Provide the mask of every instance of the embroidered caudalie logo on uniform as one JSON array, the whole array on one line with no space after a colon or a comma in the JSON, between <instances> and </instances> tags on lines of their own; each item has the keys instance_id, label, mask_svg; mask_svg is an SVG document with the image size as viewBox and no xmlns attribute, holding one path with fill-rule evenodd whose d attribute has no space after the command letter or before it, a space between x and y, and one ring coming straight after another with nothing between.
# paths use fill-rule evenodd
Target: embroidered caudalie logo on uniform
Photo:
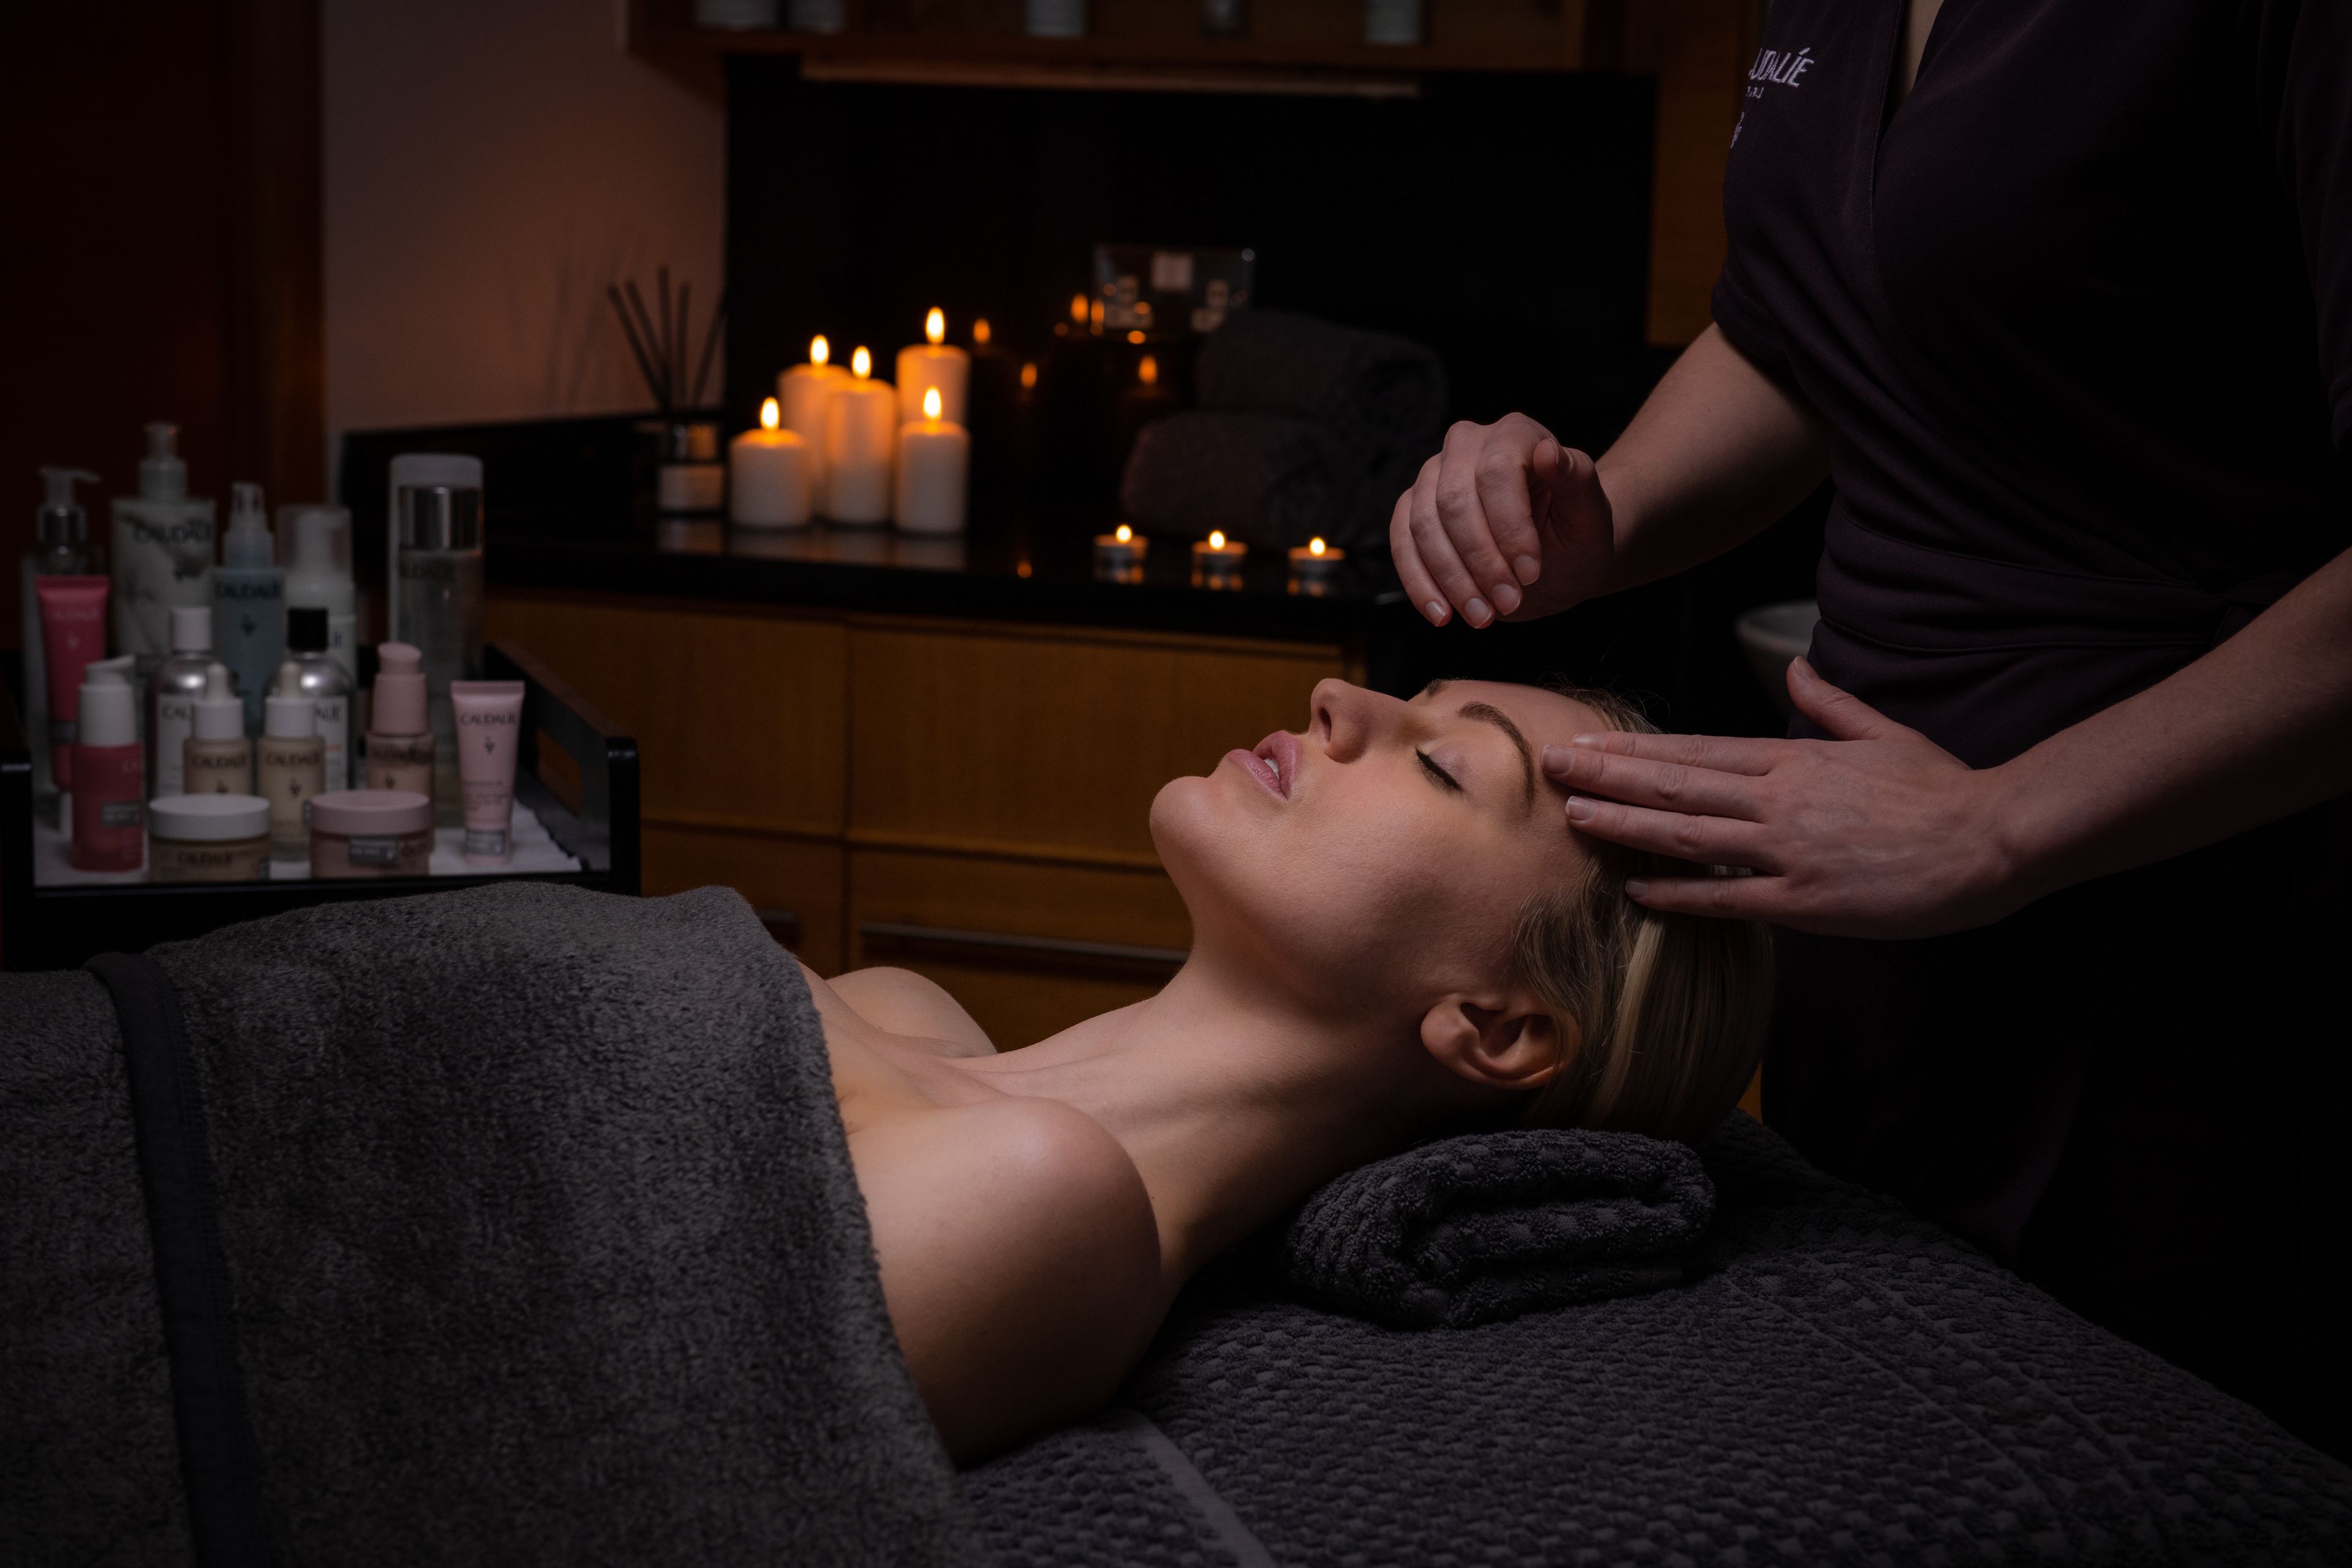
<instances>
[{"instance_id":1,"label":"embroidered caudalie logo on uniform","mask_svg":"<svg viewBox=\"0 0 2352 1568\"><path fill-rule=\"evenodd\" d=\"M1745 96L1748 100L1761 98L1768 85L1801 86L1803 73L1814 64L1808 46L1793 53L1766 48L1760 50L1748 74ZM1735 146L1745 123L1745 107L1735 126L1731 142Z\"/></svg>"}]
</instances>

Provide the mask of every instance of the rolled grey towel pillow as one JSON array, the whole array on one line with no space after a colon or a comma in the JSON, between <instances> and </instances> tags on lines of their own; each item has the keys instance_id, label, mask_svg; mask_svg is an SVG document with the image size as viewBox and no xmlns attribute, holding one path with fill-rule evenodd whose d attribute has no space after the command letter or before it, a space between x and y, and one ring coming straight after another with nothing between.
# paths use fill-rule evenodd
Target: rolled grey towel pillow
<instances>
[{"instance_id":1,"label":"rolled grey towel pillow","mask_svg":"<svg viewBox=\"0 0 2352 1568\"><path fill-rule=\"evenodd\" d=\"M1143 426L1129 455L1119 494L1126 517L1144 532L1198 538L1214 528L1254 547L1274 549L1299 545L1318 535L1344 547L1365 542L1368 519L1378 510L1377 531L1384 531L1388 501L1375 503L1363 471L1336 436L1313 420L1282 414L1197 410L1171 414Z\"/></svg>"},{"instance_id":2,"label":"rolled grey towel pillow","mask_svg":"<svg viewBox=\"0 0 2352 1568\"><path fill-rule=\"evenodd\" d=\"M1401 452L1409 453L1416 463L1434 451L1443 435L1448 389L1443 363L1431 349L1401 336L1343 326L1292 312L1251 309L1235 312L1203 342L1195 370L1199 406L1286 413L1319 419L1332 427L1369 470Z\"/></svg>"},{"instance_id":3,"label":"rolled grey towel pillow","mask_svg":"<svg viewBox=\"0 0 2352 1568\"><path fill-rule=\"evenodd\" d=\"M1531 1129L1442 1139L1342 1175L1317 1191L1287 1226L1281 1250L1292 1284L1339 1310L1398 1327L1466 1327L1579 1302L1656 1289L1681 1281L1680 1254L1702 1236L1713 1215L1714 1190L1696 1154L1687 1146L1627 1132Z\"/></svg>"}]
</instances>

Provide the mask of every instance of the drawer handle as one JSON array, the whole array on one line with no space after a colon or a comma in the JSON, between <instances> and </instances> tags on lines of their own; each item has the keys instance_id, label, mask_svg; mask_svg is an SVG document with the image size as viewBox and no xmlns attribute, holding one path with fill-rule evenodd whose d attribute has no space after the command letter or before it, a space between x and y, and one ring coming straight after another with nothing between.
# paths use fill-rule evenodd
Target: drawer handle
<instances>
[{"instance_id":1,"label":"drawer handle","mask_svg":"<svg viewBox=\"0 0 2352 1568\"><path fill-rule=\"evenodd\" d=\"M857 927L861 937L915 944L950 947L1018 954L1087 959L1177 969L1190 957L1186 950L965 930L890 922L865 921Z\"/></svg>"}]
</instances>

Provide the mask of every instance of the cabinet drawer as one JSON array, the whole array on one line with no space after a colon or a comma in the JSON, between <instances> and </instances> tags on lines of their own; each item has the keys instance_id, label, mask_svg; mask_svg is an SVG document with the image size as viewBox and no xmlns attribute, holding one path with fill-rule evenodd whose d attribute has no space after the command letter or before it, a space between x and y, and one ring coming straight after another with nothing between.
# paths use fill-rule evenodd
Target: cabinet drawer
<instances>
[{"instance_id":1,"label":"cabinet drawer","mask_svg":"<svg viewBox=\"0 0 2352 1568\"><path fill-rule=\"evenodd\" d=\"M1155 864L1147 819L1153 795L1172 776L1207 773L1228 749L1252 745L1273 729L1303 727L1314 684L1344 669L1339 648L960 626L943 629L859 626L850 631L850 827L853 844L947 847L1148 867Z\"/></svg>"},{"instance_id":2,"label":"cabinet drawer","mask_svg":"<svg viewBox=\"0 0 2352 1568\"><path fill-rule=\"evenodd\" d=\"M820 974L836 973L843 965L843 851L835 844L769 837L720 830L647 825L643 828L644 889L648 895L668 894L710 885L731 887L757 910L778 939Z\"/></svg>"},{"instance_id":3,"label":"cabinet drawer","mask_svg":"<svg viewBox=\"0 0 2352 1568\"><path fill-rule=\"evenodd\" d=\"M559 595L502 594L488 600L485 622L492 637L511 637L538 654L639 742L645 822L836 835L842 830L847 633L839 622Z\"/></svg>"},{"instance_id":4,"label":"cabinet drawer","mask_svg":"<svg viewBox=\"0 0 2352 1568\"><path fill-rule=\"evenodd\" d=\"M1087 1017L1151 995L1173 973L1190 942L1189 920L1171 884L1158 871L1050 866L940 854L853 850L849 866L848 967L891 963L934 979L963 1005L1001 1049L1028 1044Z\"/></svg>"}]
</instances>

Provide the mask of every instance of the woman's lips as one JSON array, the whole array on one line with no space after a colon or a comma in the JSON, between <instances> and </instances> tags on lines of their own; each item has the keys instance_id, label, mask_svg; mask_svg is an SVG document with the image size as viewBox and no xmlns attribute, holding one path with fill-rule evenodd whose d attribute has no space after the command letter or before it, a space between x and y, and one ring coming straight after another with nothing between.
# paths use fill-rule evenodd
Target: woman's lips
<instances>
[{"instance_id":1,"label":"woman's lips","mask_svg":"<svg viewBox=\"0 0 2352 1568\"><path fill-rule=\"evenodd\" d=\"M1297 737L1284 731L1267 736L1253 752L1236 750L1229 753L1228 760L1234 761L1277 797L1288 799L1297 778L1299 753Z\"/></svg>"}]
</instances>

